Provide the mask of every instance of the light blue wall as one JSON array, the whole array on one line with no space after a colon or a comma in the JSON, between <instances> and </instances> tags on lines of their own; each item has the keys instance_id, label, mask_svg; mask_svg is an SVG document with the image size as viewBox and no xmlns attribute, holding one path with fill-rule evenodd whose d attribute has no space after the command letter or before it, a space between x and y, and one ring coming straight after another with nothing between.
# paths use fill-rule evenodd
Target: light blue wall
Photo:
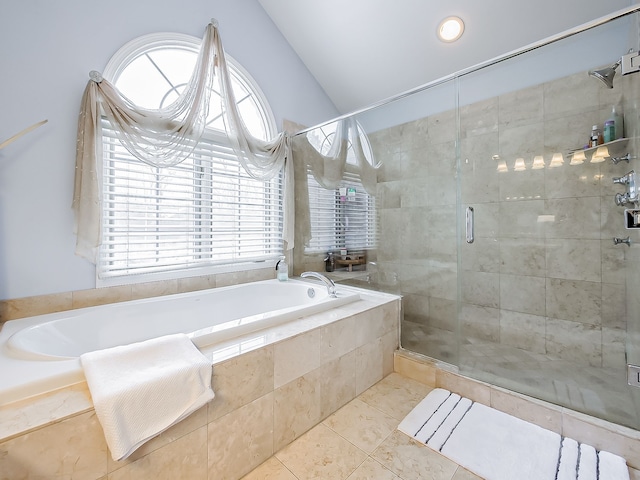
<instances>
[{"instance_id":1,"label":"light blue wall","mask_svg":"<svg viewBox=\"0 0 640 480\"><path fill-rule=\"evenodd\" d=\"M0 300L92 288L96 285L94 266L74 255L75 237L72 232L72 213L70 208L73 190L77 117L82 93L90 70L103 70L110 57L129 40L148 33L171 31L201 37L211 17L217 18L226 52L243 65L259 84L271 105L279 128L284 118L310 126L336 116L336 109L256 0L111 0L104 2L85 0L3 0L0 4L0 142L39 120L48 119L47 124L0 151Z\"/></svg>"},{"instance_id":2,"label":"light blue wall","mask_svg":"<svg viewBox=\"0 0 640 480\"><path fill-rule=\"evenodd\" d=\"M611 65L630 49L638 50L638 29L636 16L632 15L592 29L484 68L474 69L468 74L459 76L457 86L453 79L359 114L357 118L366 132L371 133L425 117L454 108L457 102L462 106L581 72L586 76L589 70ZM620 76L620 68L617 72L618 80Z\"/></svg>"}]
</instances>

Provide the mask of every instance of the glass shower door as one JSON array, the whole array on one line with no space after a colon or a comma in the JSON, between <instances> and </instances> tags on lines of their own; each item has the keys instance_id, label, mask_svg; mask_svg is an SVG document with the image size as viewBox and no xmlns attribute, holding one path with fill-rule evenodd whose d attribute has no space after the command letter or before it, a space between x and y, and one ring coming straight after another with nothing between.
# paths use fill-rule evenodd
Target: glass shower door
<instances>
[{"instance_id":1,"label":"glass shower door","mask_svg":"<svg viewBox=\"0 0 640 480\"><path fill-rule=\"evenodd\" d=\"M461 231L466 207L473 207L475 215L475 242L468 244L463 231L459 237L459 319L461 332L459 366L462 374L637 429L639 424L634 397L626 382L625 353L628 289L626 256L631 250L624 244L614 244L613 237L626 237L623 221L623 209L614 203L614 195L619 188L611 179L624 175L633 167L625 162L614 164L610 157L617 155L620 144L609 145L610 151L595 149L583 150L593 125L601 127L615 105L631 118L636 116L630 88L640 77L618 78L612 91L587 74L588 70L605 64L628 50L629 18L611 23L459 77L460 128L460 150L459 163L461 198L458 213Z\"/></svg>"},{"instance_id":2,"label":"glass shower door","mask_svg":"<svg viewBox=\"0 0 640 480\"><path fill-rule=\"evenodd\" d=\"M380 162L376 203L379 215L380 236L375 271L370 277L384 289L395 286L391 291L403 295L402 347L454 365L458 363L457 286L457 245L456 219L457 191L456 158L457 126L455 81L447 81L357 116L358 122L367 132L376 161Z\"/></svg>"}]
</instances>

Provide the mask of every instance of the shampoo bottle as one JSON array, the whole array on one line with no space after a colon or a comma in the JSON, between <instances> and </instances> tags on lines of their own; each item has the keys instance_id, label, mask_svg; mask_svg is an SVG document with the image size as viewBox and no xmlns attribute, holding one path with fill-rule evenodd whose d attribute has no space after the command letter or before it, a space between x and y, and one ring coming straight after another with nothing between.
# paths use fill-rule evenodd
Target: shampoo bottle
<instances>
[{"instance_id":1,"label":"shampoo bottle","mask_svg":"<svg viewBox=\"0 0 640 480\"><path fill-rule=\"evenodd\" d=\"M615 132L615 124L614 120L610 119L605 122L604 127L604 133L603 135L605 144L606 143L611 142L615 140L616 139Z\"/></svg>"},{"instance_id":2,"label":"shampoo bottle","mask_svg":"<svg viewBox=\"0 0 640 480\"><path fill-rule=\"evenodd\" d=\"M616 140L624 137L624 122L623 117L620 109L617 110L615 106L612 109L611 116L609 120L613 120L614 124L614 131Z\"/></svg>"}]
</instances>

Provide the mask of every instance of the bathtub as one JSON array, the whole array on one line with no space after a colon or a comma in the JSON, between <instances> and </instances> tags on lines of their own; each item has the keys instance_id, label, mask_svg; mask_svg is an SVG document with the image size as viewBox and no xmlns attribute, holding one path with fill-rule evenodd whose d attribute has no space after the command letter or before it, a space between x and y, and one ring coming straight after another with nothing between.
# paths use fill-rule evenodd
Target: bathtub
<instances>
[{"instance_id":1,"label":"bathtub","mask_svg":"<svg viewBox=\"0 0 640 480\"><path fill-rule=\"evenodd\" d=\"M85 308L7 321L0 332L0 361L2 380L0 387L0 405L84 380L78 356L88 352L128 344L175 333L186 333L200 349L252 333L260 331L359 300L360 294L353 289L340 288L337 298L330 298L324 285L293 280L286 282L269 280L252 283Z\"/></svg>"}]
</instances>

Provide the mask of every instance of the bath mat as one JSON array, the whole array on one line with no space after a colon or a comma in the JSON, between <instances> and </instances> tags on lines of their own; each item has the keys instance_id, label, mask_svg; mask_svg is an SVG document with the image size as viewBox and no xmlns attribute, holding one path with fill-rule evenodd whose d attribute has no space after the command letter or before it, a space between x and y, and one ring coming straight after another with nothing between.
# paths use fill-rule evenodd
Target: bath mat
<instances>
[{"instance_id":1,"label":"bath mat","mask_svg":"<svg viewBox=\"0 0 640 480\"><path fill-rule=\"evenodd\" d=\"M398 429L487 480L629 480L629 471L623 458L608 452L598 451L593 447L559 435L535 425L442 389L434 389L412 410L399 425Z\"/></svg>"}]
</instances>

